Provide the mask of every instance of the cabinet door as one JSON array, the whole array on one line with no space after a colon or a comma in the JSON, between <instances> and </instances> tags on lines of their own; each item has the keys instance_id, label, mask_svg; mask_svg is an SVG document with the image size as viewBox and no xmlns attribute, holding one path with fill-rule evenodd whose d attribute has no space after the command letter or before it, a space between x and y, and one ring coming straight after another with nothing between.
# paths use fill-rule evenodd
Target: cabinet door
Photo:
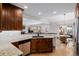
<instances>
[{"instance_id":1,"label":"cabinet door","mask_svg":"<svg viewBox=\"0 0 79 59\"><path fill-rule=\"evenodd\" d=\"M38 48L38 43L39 43L38 39L32 39L31 42L31 52L37 52Z\"/></svg>"},{"instance_id":2,"label":"cabinet door","mask_svg":"<svg viewBox=\"0 0 79 59\"><path fill-rule=\"evenodd\" d=\"M1 27L2 30L6 29L6 22L7 16L6 18L7 14L7 10L5 9L8 8L4 6L4 8L2 5L2 19L1 20L2 24L1 22L2 28Z\"/></svg>"},{"instance_id":3,"label":"cabinet door","mask_svg":"<svg viewBox=\"0 0 79 59\"><path fill-rule=\"evenodd\" d=\"M52 51L52 47L53 49L52 44L52 40L50 39L44 38L46 39L42 38L44 39L41 39L39 44L38 45L38 50L39 48L38 52L48 52Z\"/></svg>"},{"instance_id":4,"label":"cabinet door","mask_svg":"<svg viewBox=\"0 0 79 59\"><path fill-rule=\"evenodd\" d=\"M14 23L15 22L14 28L15 26L15 29L20 30L22 29L22 10L18 8L15 8L14 10L15 16L14 14L15 19Z\"/></svg>"},{"instance_id":5,"label":"cabinet door","mask_svg":"<svg viewBox=\"0 0 79 59\"><path fill-rule=\"evenodd\" d=\"M8 30L13 28L11 28L12 26L12 19L14 19L13 14L13 9L10 5L6 4L2 4L2 30Z\"/></svg>"},{"instance_id":6,"label":"cabinet door","mask_svg":"<svg viewBox=\"0 0 79 59\"><path fill-rule=\"evenodd\" d=\"M47 51L48 48L48 44L47 40L43 39L38 40L40 41L38 45L38 52L43 52Z\"/></svg>"}]
</instances>

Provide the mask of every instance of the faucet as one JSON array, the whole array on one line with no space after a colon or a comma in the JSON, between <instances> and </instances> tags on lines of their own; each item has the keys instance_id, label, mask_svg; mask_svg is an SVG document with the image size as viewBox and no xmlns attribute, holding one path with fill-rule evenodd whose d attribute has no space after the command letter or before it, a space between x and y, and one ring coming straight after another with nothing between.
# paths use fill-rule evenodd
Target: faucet
<instances>
[{"instance_id":1,"label":"faucet","mask_svg":"<svg viewBox=\"0 0 79 59\"><path fill-rule=\"evenodd\" d=\"M39 36L39 32L38 31L37 36Z\"/></svg>"}]
</instances>

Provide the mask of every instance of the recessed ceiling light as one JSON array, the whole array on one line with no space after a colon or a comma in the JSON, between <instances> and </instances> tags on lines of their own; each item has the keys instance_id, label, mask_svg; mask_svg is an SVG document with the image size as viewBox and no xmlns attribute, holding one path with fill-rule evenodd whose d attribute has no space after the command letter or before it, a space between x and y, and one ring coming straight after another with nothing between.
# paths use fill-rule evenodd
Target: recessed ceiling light
<instances>
[{"instance_id":1,"label":"recessed ceiling light","mask_svg":"<svg viewBox=\"0 0 79 59\"><path fill-rule=\"evenodd\" d=\"M38 11L38 15L41 15L43 13L39 12Z\"/></svg>"},{"instance_id":2,"label":"recessed ceiling light","mask_svg":"<svg viewBox=\"0 0 79 59\"><path fill-rule=\"evenodd\" d=\"M58 12L54 11L53 10L53 14L56 14Z\"/></svg>"},{"instance_id":3,"label":"recessed ceiling light","mask_svg":"<svg viewBox=\"0 0 79 59\"><path fill-rule=\"evenodd\" d=\"M29 8L27 7L29 6L24 6L25 9Z\"/></svg>"}]
</instances>

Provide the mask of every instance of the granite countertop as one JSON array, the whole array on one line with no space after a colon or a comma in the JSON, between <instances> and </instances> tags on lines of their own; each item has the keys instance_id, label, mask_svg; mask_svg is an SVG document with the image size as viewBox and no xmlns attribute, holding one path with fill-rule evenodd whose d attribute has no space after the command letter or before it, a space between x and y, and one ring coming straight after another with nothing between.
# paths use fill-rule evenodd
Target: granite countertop
<instances>
[{"instance_id":1,"label":"granite countertop","mask_svg":"<svg viewBox=\"0 0 79 59\"><path fill-rule=\"evenodd\" d=\"M18 56L23 54L23 52L10 43L19 41L24 40L30 39L33 38L31 37L35 35L24 35L26 34L22 35L21 35L15 38L7 39L0 39L0 56ZM54 37L47 35L49 36L44 36L44 38L52 38Z\"/></svg>"},{"instance_id":2,"label":"granite countertop","mask_svg":"<svg viewBox=\"0 0 79 59\"><path fill-rule=\"evenodd\" d=\"M32 36L36 36L38 35L29 35L23 34L25 35L22 35L13 39L7 40L10 42L15 42L23 40L32 39L34 37ZM54 36L46 35L45 37L45 34L43 38L54 38Z\"/></svg>"},{"instance_id":3,"label":"granite countertop","mask_svg":"<svg viewBox=\"0 0 79 59\"><path fill-rule=\"evenodd\" d=\"M23 40L31 39L32 37L33 36L23 35L18 37L17 37L13 39L10 39L9 42L15 42Z\"/></svg>"},{"instance_id":4,"label":"granite countertop","mask_svg":"<svg viewBox=\"0 0 79 59\"><path fill-rule=\"evenodd\" d=\"M24 53L20 51L20 50L15 47L11 45L9 47L2 49L0 49L0 56L18 56L23 54Z\"/></svg>"},{"instance_id":5,"label":"granite countertop","mask_svg":"<svg viewBox=\"0 0 79 59\"><path fill-rule=\"evenodd\" d=\"M23 52L22 52L14 46L8 41L4 40L0 40L0 56L18 56L23 54Z\"/></svg>"}]
</instances>

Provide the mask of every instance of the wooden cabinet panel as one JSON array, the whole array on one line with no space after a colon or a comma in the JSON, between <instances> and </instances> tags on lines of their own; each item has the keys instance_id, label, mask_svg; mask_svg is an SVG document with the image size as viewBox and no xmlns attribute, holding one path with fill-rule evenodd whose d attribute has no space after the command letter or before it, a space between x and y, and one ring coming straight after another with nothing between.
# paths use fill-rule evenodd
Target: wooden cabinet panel
<instances>
[{"instance_id":1,"label":"wooden cabinet panel","mask_svg":"<svg viewBox=\"0 0 79 59\"><path fill-rule=\"evenodd\" d=\"M36 39L32 39L31 42L31 51L32 53L45 52L51 52L53 49L53 45L52 47L53 43L52 41L54 40L51 38L38 38Z\"/></svg>"},{"instance_id":2,"label":"wooden cabinet panel","mask_svg":"<svg viewBox=\"0 0 79 59\"><path fill-rule=\"evenodd\" d=\"M48 52L51 51L52 51L52 47L53 47L51 43L52 43L52 40L50 39L44 39L40 40L39 46L38 44L39 48L38 46L39 52L47 52L48 50ZM41 42L43 44L40 45Z\"/></svg>"},{"instance_id":3,"label":"wooden cabinet panel","mask_svg":"<svg viewBox=\"0 0 79 59\"><path fill-rule=\"evenodd\" d=\"M0 2L0 32L1 30L1 18L2 20L1 14L2 8L2 4Z\"/></svg>"},{"instance_id":4,"label":"wooden cabinet panel","mask_svg":"<svg viewBox=\"0 0 79 59\"><path fill-rule=\"evenodd\" d=\"M79 3L77 3L75 11L75 16L78 17L79 17Z\"/></svg>"},{"instance_id":5,"label":"wooden cabinet panel","mask_svg":"<svg viewBox=\"0 0 79 59\"><path fill-rule=\"evenodd\" d=\"M32 39L31 42L31 52L37 52L38 48L39 40L37 39Z\"/></svg>"},{"instance_id":6,"label":"wooden cabinet panel","mask_svg":"<svg viewBox=\"0 0 79 59\"><path fill-rule=\"evenodd\" d=\"M23 47L22 52L23 50L23 55L29 54L30 50L30 42L25 42L27 43L22 44L22 49Z\"/></svg>"},{"instance_id":7,"label":"wooden cabinet panel","mask_svg":"<svg viewBox=\"0 0 79 59\"><path fill-rule=\"evenodd\" d=\"M22 14L23 10L22 9L15 6L7 3L3 3L2 6L2 28L0 29L5 30L22 30L22 18L23 12Z\"/></svg>"},{"instance_id":8,"label":"wooden cabinet panel","mask_svg":"<svg viewBox=\"0 0 79 59\"><path fill-rule=\"evenodd\" d=\"M16 28L14 29L22 29L22 10L15 8L15 15L14 16L16 20L15 23L14 27ZM16 27L16 25L17 25L17 26Z\"/></svg>"}]
</instances>

